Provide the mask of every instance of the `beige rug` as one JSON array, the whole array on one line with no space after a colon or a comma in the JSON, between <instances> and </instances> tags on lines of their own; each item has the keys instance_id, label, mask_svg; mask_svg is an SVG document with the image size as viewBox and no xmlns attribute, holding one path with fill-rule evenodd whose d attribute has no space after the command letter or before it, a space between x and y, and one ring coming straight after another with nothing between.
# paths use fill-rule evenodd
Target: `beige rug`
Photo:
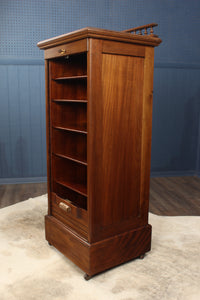
<instances>
[{"instance_id":1,"label":"beige rug","mask_svg":"<svg viewBox=\"0 0 200 300\"><path fill-rule=\"evenodd\" d=\"M84 299L91 300L103 299L126 300L163 300L167 299L172 300L200 300L200 217L162 217L150 214L150 222L153 227L152 251L142 260L137 259L121 266L115 268L95 277L88 282L83 279L83 272L54 248L49 246L44 238L43 217L46 213L46 196L31 199L0 210L0 300L63 300L67 299L74 300Z\"/></svg>"}]
</instances>

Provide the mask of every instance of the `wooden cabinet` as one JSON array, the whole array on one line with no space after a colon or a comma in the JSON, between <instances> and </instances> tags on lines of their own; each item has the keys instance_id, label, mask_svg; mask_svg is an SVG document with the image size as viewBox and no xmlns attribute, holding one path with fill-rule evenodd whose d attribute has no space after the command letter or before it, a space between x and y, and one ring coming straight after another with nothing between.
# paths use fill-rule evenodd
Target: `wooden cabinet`
<instances>
[{"instance_id":1,"label":"wooden cabinet","mask_svg":"<svg viewBox=\"0 0 200 300\"><path fill-rule=\"evenodd\" d=\"M151 136L154 48L162 41L152 34L139 35L128 32L119 32L90 28L86 28L38 43L38 47L45 50L46 82L46 119L47 141L48 189L48 214L45 218L46 239L54 246L81 268L87 274L86 278L134 258L141 256L151 249L151 227L148 223Z\"/></svg>"}]
</instances>

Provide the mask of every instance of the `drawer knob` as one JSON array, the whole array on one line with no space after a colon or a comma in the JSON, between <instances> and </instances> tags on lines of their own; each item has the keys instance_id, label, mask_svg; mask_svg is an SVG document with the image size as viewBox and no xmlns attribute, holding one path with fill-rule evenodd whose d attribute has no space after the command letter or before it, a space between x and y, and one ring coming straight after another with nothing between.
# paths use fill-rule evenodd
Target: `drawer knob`
<instances>
[{"instance_id":1,"label":"drawer knob","mask_svg":"<svg viewBox=\"0 0 200 300\"><path fill-rule=\"evenodd\" d=\"M64 54L66 53L66 49L60 49L59 48L58 53L63 54Z\"/></svg>"},{"instance_id":2,"label":"drawer knob","mask_svg":"<svg viewBox=\"0 0 200 300\"><path fill-rule=\"evenodd\" d=\"M62 202L60 202L59 205L59 207L63 210L67 212L71 212L71 207L66 204Z\"/></svg>"}]
</instances>

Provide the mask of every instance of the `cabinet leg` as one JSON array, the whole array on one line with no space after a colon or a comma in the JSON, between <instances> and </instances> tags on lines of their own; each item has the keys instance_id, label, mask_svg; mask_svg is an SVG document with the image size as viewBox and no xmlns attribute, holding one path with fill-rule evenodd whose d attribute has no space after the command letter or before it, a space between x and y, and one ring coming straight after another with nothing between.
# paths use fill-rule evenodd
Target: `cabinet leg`
<instances>
[{"instance_id":1,"label":"cabinet leg","mask_svg":"<svg viewBox=\"0 0 200 300\"><path fill-rule=\"evenodd\" d=\"M93 277L85 273L84 275L84 279L87 281L91 279Z\"/></svg>"},{"instance_id":2,"label":"cabinet leg","mask_svg":"<svg viewBox=\"0 0 200 300\"><path fill-rule=\"evenodd\" d=\"M141 254L139 257L139 259L144 259L145 255L146 254Z\"/></svg>"},{"instance_id":3,"label":"cabinet leg","mask_svg":"<svg viewBox=\"0 0 200 300\"><path fill-rule=\"evenodd\" d=\"M51 246L53 245L49 242L48 241L49 246Z\"/></svg>"}]
</instances>

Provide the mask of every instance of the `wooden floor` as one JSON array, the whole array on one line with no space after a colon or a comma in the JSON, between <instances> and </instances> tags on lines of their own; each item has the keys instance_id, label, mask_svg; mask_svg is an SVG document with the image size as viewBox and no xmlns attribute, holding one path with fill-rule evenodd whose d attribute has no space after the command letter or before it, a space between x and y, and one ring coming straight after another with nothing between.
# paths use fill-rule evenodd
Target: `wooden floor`
<instances>
[{"instance_id":1,"label":"wooden floor","mask_svg":"<svg viewBox=\"0 0 200 300\"><path fill-rule=\"evenodd\" d=\"M24 184L16 184L0 185L0 208L14 204L21 201L27 200L27 199L36 197L44 194L47 193L47 184L45 183L26 183Z\"/></svg>"},{"instance_id":2,"label":"wooden floor","mask_svg":"<svg viewBox=\"0 0 200 300\"><path fill-rule=\"evenodd\" d=\"M176 216L177 215L196 215L200 216L200 178L196 177L189 177L185 176L183 177L173 177L151 178L150 199L150 212L160 215ZM47 192L47 188L46 183L31 183L29 184L20 184L0 185L0 208L25 200L45 194Z\"/></svg>"},{"instance_id":3,"label":"wooden floor","mask_svg":"<svg viewBox=\"0 0 200 300\"><path fill-rule=\"evenodd\" d=\"M200 178L193 176L185 176L181 177L171 177L151 178L150 199L150 211L155 214L162 215L174 216L181 215L179 216L193 215L200 216Z\"/></svg>"}]
</instances>

